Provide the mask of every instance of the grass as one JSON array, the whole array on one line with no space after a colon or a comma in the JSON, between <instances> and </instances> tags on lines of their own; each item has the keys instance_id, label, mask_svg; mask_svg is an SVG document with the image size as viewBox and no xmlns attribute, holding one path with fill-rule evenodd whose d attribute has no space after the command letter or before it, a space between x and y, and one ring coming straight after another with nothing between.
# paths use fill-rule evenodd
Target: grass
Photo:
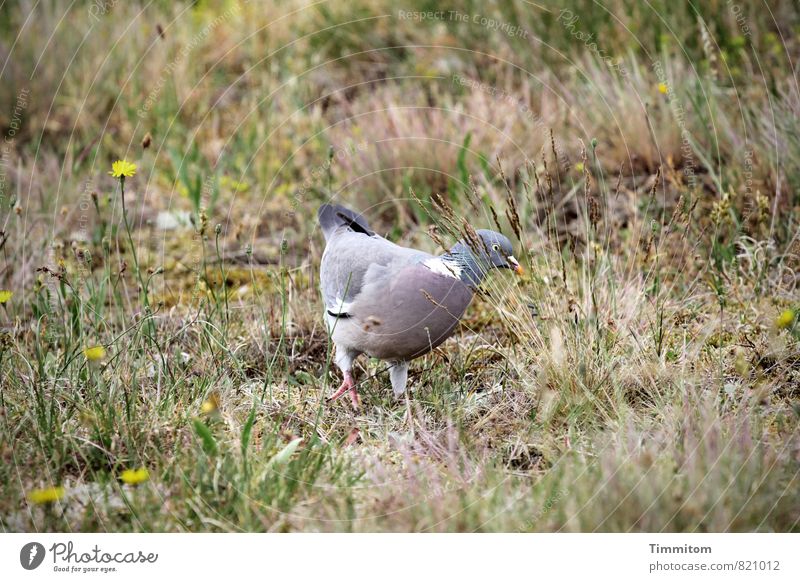
<instances>
[{"instance_id":1,"label":"grass","mask_svg":"<svg viewBox=\"0 0 800 582\"><path fill-rule=\"evenodd\" d=\"M800 330L796 275L800 267L797 122L800 102L791 66L800 56L800 16L791 2L710 6L661 2L467 3L451 8L469 18L409 19L384 0L263 5L210 0L192 3L117 3L103 16L65 2L9 7L0 31L0 54L8 55L0 86L0 120L6 144L0 168L0 291L0 367L0 524L5 531L792 531L799 530ZM528 275L492 274L453 338L411 366L409 398L394 401L382 363L362 360L357 371L363 409L323 401L340 381L321 316L317 269L324 245L314 219L317 205L332 198L363 211L374 228L396 242L436 252L473 227L500 229L511 237ZM121 183L107 174L117 158L136 162L137 173ZM526 31L513 35L472 21L475 15ZM451 10L417 1L401 10Z\"/></svg>"}]
</instances>

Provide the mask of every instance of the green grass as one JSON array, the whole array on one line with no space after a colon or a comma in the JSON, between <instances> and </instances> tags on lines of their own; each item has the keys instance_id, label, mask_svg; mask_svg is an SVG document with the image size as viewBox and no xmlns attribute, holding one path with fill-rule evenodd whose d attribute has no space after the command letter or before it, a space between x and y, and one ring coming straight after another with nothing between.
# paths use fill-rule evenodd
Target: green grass
<instances>
[{"instance_id":1,"label":"green grass","mask_svg":"<svg viewBox=\"0 0 800 582\"><path fill-rule=\"evenodd\" d=\"M723 2L716 6L618 0L608 2L459 4L451 9L520 27L527 37L454 20L418 21L400 18L396 4L377 0L304 6L293 1L269 6L210 0L189 5L118 3L101 19L59 0L28 15L24 6L7 7L0 44L11 57L0 82L0 125L9 142L0 195L0 289L14 292L0 309L0 526L10 531L799 531L800 328L796 273L800 270L797 121L800 105L789 62L797 63L799 15L791 2L772 2L772 17L755 2L742 2L743 22ZM451 340L412 364L408 399L394 400L382 362L362 360L357 371L363 409L323 401L340 381L322 321L317 272L324 242L314 223L317 205L331 198L364 211L373 227L396 242L433 251L459 237L466 226L501 229L511 237L528 274L494 273ZM125 180L125 221L119 182L108 175L112 161L124 158L137 163L137 174ZM563 7L579 17L572 30L592 33L597 51L558 22ZM35 490L64 487L59 501L37 504ZM146 468L146 481L126 483L124 470ZM402 10L451 10L446 6L416 1ZM103 345L104 356L91 361L83 350ZM624 74L608 66L604 54L624 64Z\"/></svg>"}]
</instances>

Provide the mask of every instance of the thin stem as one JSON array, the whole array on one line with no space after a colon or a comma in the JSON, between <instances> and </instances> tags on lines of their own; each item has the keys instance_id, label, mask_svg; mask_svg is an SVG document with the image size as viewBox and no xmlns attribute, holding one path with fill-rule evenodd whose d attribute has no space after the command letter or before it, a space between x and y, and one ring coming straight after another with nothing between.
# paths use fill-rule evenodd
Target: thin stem
<instances>
[{"instance_id":1,"label":"thin stem","mask_svg":"<svg viewBox=\"0 0 800 582\"><path fill-rule=\"evenodd\" d=\"M128 219L127 210L125 200L125 190L124 192L125 177L121 175L120 180L122 204L123 218L125 229L130 247L134 265L134 270L142 292L144 306L148 316L151 310L149 302L147 286L146 286L141 273L137 254L132 235ZM147 328L151 335L154 334L153 322L148 317Z\"/></svg>"}]
</instances>

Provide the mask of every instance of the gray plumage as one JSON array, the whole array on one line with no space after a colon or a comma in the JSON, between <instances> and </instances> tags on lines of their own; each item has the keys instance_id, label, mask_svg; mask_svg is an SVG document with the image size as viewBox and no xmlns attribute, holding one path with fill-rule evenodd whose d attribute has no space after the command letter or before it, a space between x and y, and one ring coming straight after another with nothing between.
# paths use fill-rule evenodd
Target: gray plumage
<instances>
[{"instance_id":1,"label":"gray plumage","mask_svg":"<svg viewBox=\"0 0 800 582\"><path fill-rule=\"evenodd\" d=\"M521 269L513 256L511 244L505 236L492 231L477 231L485 246L477 256L464 242L459 242L448 252L438 257L424 252L396 245L372 232L363 216L341 206L325 204L319 208L318 219L327 242L320 268L321 289L325 306L325 320L336 349L336 362L346 378L333 398L337 398L349 389L355 406L358 398L351 374L353 360L362 353L392 363L390 374L395 395L401 395L405 391L409 361L434 349L451 335L472 299L475 289L491 268Z\"/></svg>"}]
</instances>

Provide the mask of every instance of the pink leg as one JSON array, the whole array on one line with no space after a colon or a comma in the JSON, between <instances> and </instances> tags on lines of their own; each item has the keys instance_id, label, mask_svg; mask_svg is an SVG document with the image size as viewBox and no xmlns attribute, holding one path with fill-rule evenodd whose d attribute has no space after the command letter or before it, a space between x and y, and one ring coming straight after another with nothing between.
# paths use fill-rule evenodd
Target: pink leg
<instances>
[{"instance_id":1,"label":"pink leg","mask_svg":"<svg viewBox=\"0 0 800 582\"><path fill-rule=\"evenodd\" d=\"M350 372L344 372L344 379L341 385L335 393L328 398L328 402L332 402L341 397L346 392L350 392L351 400L355 409L359 408L359 401L355 383Z\"/></svg>"},{"instance_id":2,"label":"pink leg","mask_svg":"<svg viewBox=\"0 0 800 582\"><path fill-rule=\"evenodd\" d=\"M354 381L350 389L350 396L353 407L357 411L360 407L359 397Z\"/></svg>"}]
</instances>

